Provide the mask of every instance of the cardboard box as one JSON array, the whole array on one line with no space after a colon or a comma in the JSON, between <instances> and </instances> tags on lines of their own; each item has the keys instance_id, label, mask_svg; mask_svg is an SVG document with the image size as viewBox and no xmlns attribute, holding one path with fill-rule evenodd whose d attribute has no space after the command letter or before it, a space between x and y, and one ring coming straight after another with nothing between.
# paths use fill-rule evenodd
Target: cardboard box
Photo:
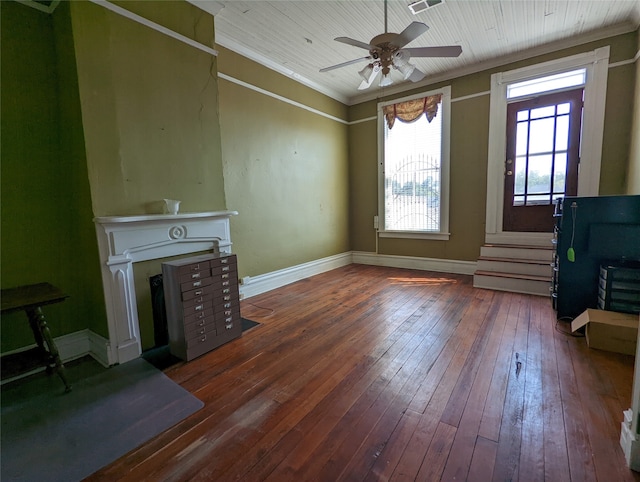
<instances>
[{"instance_id":1,"label":"cardboard box","mask_svg":"<svg viewBox=\"0 0 640 482\"><path fill-rule=\"evenodd\" d=\"M636 346L640 319L638 315L594 309L587 309L580 315L573 320L571 326L573 332L586 325L586 338L588 346L593 348L630 355L636 355Z\"/></svg>"}]
</instances>

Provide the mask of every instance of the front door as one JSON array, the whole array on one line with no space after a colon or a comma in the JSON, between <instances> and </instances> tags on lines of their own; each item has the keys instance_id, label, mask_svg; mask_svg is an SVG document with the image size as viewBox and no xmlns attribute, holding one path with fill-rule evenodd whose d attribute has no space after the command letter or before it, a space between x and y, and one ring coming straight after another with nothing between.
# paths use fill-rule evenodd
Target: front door
<instances>
[{"instance_id":1,"label":"front door","mask_svg":"<svg viewBox=\"0 0 640 482\"><path fill-rule=\"evenodd\" d=\"M577 194L579 153L583 96L583 88L543 95L531 99L510 103L507 107L507 131L503 217L503 231L522 232L552 232L554 223L553 214L553 201L558 198Z\"/></svg>"}]
</instances>

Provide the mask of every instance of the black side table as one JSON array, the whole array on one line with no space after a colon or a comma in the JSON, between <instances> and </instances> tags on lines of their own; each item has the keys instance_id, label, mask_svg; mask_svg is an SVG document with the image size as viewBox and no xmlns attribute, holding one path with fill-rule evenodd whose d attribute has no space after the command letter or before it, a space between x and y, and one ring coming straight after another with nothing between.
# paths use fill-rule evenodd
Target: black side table
<instances>
[{"instance_id":1,"label":"black side table","mask_svg":"<svg viewBox=\"0 0 640 482\"><path fill-rule=\"evenodd\" d=\"M25 311L37 345L36 351L41 361L46 367L48 373L55 372L59 375L65 386L65 391L69 392L71 388L65 373L65 368L60 358L58 350L52 337L44 315L42 311L43 306L64 301L68 296L56 287L48 283L36 284L1 290L1 314L17 311Z\"/></svg>"}]
</instances>

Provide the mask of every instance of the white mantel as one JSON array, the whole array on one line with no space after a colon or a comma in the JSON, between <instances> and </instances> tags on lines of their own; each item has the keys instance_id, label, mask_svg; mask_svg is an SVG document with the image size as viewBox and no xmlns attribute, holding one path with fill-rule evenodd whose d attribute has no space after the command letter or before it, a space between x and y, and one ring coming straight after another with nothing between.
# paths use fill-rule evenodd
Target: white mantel
<instances>
[{"instance_id":1,"label":"white mantel","mask_svg":"<svg viewBox=\"0 0 640 482\"><path fill-rule=\"evenodd\" d=\"M204 251L223 252L231 252L231 245L229 220L231 216L239 214L235 211L210 212L182 213L174 215L143 215L98 217L94 219L97 235L108 323L109 341L107 352L109 365L126 362L139 357L142 352L132 263Z\"/></svg>"}]
</instances>

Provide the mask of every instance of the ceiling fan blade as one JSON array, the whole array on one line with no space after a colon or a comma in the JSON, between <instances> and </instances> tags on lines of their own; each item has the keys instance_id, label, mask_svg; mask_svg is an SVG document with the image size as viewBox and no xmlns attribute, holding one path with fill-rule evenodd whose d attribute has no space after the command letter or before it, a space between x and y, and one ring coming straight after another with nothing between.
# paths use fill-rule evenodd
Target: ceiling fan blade
<instances>
[{"instance_id":1,"label":"ceiling fan blade","mask_svg":"<svg viewBox=\"0 0 640 482\"><path fill-rule=\"evenodd\" d=\"M459 46L440 46L436 47L428 47L408 48L402 50L408 51L411 57L458 57L462 52L462 48Z\"/></svg>"},{"instance_id":2,"label":"ceiling fan blade","mask_svg":"<svg viewBox=\"0 0 640 482\"><path fill-rule=\"evenodd\" d=\"M422 80L426 75L425 73L416 68L415 68L411 74L411 75L406 79L411 81L412 82L418 82Z\"/></svg>"},{"instance_id":3,"label":"ceiling fan blade","mask_svg":"<svg viewBox=\"0 0 640 482\"><path fill-rule=\"evenodd\" d=\"M408 26L391 42L395 47L399 48L403 47L427 31L429 28L426 24L419 22L413 22Z\"/></svg>"},{"instance_id":4,"label":"ceiling fan blade","mask_svg":"<svg viewBox=\"0 0 640 482\"><path fill-rule=\"evenodd\" d=\"M370 55L365 57L359 58L331 66L320 69L319 72L325 72L340 68L366 60L370 60L371 59Z\"/></svg>"},{"instance_id":5,"label":"ceiling fan blade","mask_svg":"<svg viewBox=\"0 0 640 482\"><path fill-rule=\"evenodd\" d=\"M347 37L338 37L333 40L353 46L362 48L368 50L377 49L378 47Z\"/></svg>"}]
</instances>

